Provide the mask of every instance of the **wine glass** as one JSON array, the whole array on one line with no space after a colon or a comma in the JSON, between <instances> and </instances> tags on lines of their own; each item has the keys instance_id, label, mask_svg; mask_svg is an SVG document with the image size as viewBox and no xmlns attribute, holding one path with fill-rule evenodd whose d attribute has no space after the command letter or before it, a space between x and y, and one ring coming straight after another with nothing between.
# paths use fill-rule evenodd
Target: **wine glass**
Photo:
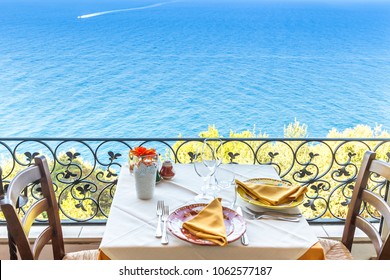
<instances>
[{"instance_id":1,"label":"wine glass","mask_svg":"<svg viewBox=\"0 0 390 280\"><path fill-rule=\"evenodd\" d=\"M204 140L202 150L202 159L205 165L210 169L211 174L212 176L215 172L217 168L222 162L223 156L224 156L223 149L223 145L221 139L214 139L208 138Z\"/></svg>"},{"instance_id":2,"label":"wine glass","mask_svg":"<svg viewBox=\"0 0 390 280\"><path fill-rule=\"evenodd\" d=\"M236 176L235 171L235 164L228 164L223 167L217 168L217 169L214 176L215 178L216 185L219 191L225 192L226 197L230 198L231 192L231 188L235 186L235 180ZM236 202L236 190L234 187L234 194L235 196L232 202L228 202L228 206L230 207L234 207Z\"/></svg>"},{"instance_id":3,"label":"wine glass","mask_svg":"<svg viewBox=\"0 0 390 280\"><path fill-rule=\"evenodd\" d=\"M211 170L204 164L203 158L202 149L198 149L195 155L193 162L195 171L199 177L200 176L203 180L203 184L201 189L201 193L196 196L195 196L194 200L198 202L201 201L209 201L213 199L214 197L208 194L210 187Z\"/></svg>"},{"instance_id":4,"label":"wine glass","mask_svg":"<svg viewBox=\"0 0 390 280\"><path fill-rule=\"evenodd\" d=\"M231 167L229 164L229 170L228 170L224 168L218 168L215 173L215 180L217 184L218 187L223 190L225 189L229 189L230 187L234 186L235 182L234 164L231 164Z\"/></svg>"},{"instance_id":5,"label":"wine glass","mask_svg":"<svg viewBox=\"0 0 390 280\"><path fill-rule=\"evenodd\" d=\"M212 190L214 198L219 190L217 182L216 183L215 173L222 162L224 154L223 145L221 139L214 139L208 138L204 140L202 150L202 159L205 165L210 171L210 182L208 188Z\"/></svg>"}]
</instances>

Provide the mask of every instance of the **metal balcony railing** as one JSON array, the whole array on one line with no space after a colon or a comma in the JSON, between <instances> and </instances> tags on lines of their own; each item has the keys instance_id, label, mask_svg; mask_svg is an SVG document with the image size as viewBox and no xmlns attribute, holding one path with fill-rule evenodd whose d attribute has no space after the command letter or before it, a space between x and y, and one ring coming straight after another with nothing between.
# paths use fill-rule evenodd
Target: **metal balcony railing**
<instances>
[{"instance_id":1,"label":"metal balcony railing","mask_svg":"<svg viewBox=\"0 0 390 280\"><path fill-rule=\"evenodd\" d=\"M50 167L63 223L104 223L109 215L110 208L121 166L127 163L129 150L140 145L156 148L162 160L169 159L178 163L186 163L191 162L198 147L202 144L203 138L79 138L0 138L0 165L3 170L2 178L6 187L15 174L32 163L35 156L42 155L47 157ZM377 151L377 158L387 161L390 159L390 139L368 138L334 138L305 138L301 139L273 138L222 138L224 150L224 162L238 164L265 164L274 166L282 179L296 185L307 186L309 190L306 194L303 204L299 206L308 221L340 222L344 220L362 157L366 150ZM373 174L367 187L387 198L388 181ZM34 202L40 199L40 189L38 184L32 184L27 189L29 201L21 210L25 211ZM378 213L367 204L361 211L369 218L379 220ZM38 221L45 221L45 217L40 217Z\"/></svg>"}]
</instances>

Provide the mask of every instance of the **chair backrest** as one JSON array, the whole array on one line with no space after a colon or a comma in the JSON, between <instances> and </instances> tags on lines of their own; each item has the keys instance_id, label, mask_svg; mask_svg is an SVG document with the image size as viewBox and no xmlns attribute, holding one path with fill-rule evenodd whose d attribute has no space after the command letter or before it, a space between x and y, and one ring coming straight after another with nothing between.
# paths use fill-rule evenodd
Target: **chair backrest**
<instances>
[{"instance_id":1,"label":"chair backrest","mask_svg":"<svg viewBox=\"0 0 390 280\"><path fill-rule=\"evenodd\" d=\"M34 158L35 164L18 173L10 183L4 198L0 202L2 211L6 220L9 233L12 237L17 247L21 258L30 260L38 258L44 246L51 241L52 245L54 259L61 259L65 256L62 230L59 215L59 210L54 191L53 184L47 162L44 156ZM16 208L19 196L28 185L34 183L40 183L43 198L29 208L22 219L19 218ZM31 246L28 238L29 232L33 223L38 216L46 211L48 220L48 225L36 239L32 247Z\"/></svg>"},{"instance_id":2,"label":"chair backrest","mask_svg":"<svg viewBox=\"0 0 390 280\"><path fill-rule=\"evenodd\" d=\"M2 178L2 169L0 165L0 199L3 199L4 193L5 193L4 190Z\"/></svg>"},{"instance_id":3,"label":"chair backrest","mask_svg":"<svg viewBox=\"0 0 390 280\"><path fill-rule=\"evenodd\" d=\"M350 250L351 250L356 227L357 227L367 234L374 246L377 254L377 259L390 259L390 232L383 240L380 234L371 223L359 215L361 209L362 203L368 204L374 207L382 216L384 222L390 229L390 207L386 201L379 195L371 191L366 188L368 182L372 173L377 174L389 181L390 179L390 163L375 159L376 155L375 152L367 151L363 158L361 167L357 177L356 183L353 192L349 207L344 230L342 239L342 243Z\"/></svg>"}]
</instances>

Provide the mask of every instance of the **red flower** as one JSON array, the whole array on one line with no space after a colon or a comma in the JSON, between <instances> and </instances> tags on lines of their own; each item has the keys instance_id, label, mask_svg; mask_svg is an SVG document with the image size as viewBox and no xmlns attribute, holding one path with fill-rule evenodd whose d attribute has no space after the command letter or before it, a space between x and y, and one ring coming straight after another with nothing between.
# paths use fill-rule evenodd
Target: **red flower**
<instances>
[{"instance_id":1,"label":"red flower","mask_svg":"<svg viewBox=\"0 0 390 280\"><path fill-rule=\"evenodd\" d=\"M152 148L149 149L142 146L138 146L140 147L136 147L132 150L130 150L130 155L137 156L137 157L144 156L155 156L156 154L156 150Z\"/></svg>"},{"instance_id":2,"label":"red flower","mask_svg":"<svg viewBox=\"0 0 390 280\"><path fill-rule=\"evenodd\" d=\"M141 163L147 166L149 166L153 164L157 161L157 154L155 149L151 148L150 149L141 146L137 147L136 147L129 152L129 166L131 173L135 165L139 166Z\"/></svg>"}]
</instances>

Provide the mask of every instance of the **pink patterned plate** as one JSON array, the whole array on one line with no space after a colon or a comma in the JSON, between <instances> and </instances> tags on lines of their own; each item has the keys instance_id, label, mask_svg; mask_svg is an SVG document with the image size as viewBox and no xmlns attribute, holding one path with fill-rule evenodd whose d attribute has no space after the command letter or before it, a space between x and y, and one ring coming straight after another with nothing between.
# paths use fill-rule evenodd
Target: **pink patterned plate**
<instances>
[{"instance_id":1,"label":"pink patterned plate","mask_svg":"<svg viewBox=\"0 0 390 280\"><path fill-rule=\"evenodd\" d=\"M207 204L199 203L198 204L194 204L183 206L177 209L169 215L167 223L167 227L172 234L181 239L188 242L200 245L208 245L213 246L218 245L210 241L199 238L192 234L186 229L182 227L184 222L191 219L199 213ZM224 221L226 229L227 239L228 243L238 240L242 236L246 230L246 225L243 217L230 208L223 207L223 213Z\"/></svg>"}]
</instances>

